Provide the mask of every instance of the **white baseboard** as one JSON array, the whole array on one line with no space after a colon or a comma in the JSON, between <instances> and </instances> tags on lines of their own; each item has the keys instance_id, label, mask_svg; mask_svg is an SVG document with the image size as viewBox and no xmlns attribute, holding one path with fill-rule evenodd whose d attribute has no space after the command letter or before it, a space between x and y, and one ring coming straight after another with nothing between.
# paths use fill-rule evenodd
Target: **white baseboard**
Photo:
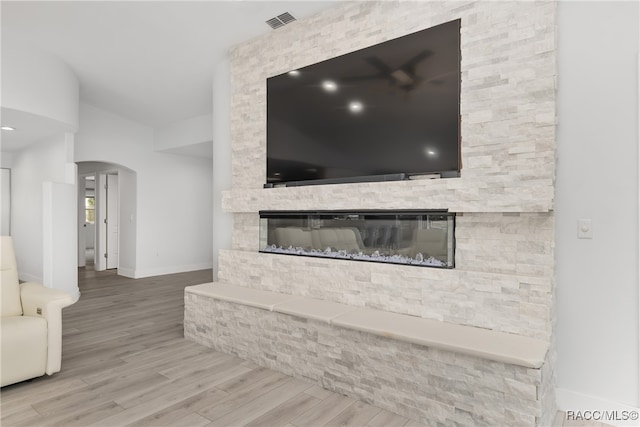
<instances>
[{"instance_id":1,"label":"white baseboard","mask_svg":"<svg viewBox=\"0 0 640 427\"><path fill-rule=\"evenodd\" d=\"M73 303L77 302L80 298L81 293L79 292L81 291L77 290L72 294L73 299Z\"/></svg>"},{"instance_id":2,"label":"white baseboard","mask_svg":"<svg viewBox=\"0 0 640 427\"><path fill-rule=\"evenodd\" d=\"M128 277L129 278L136 278L135 273L136 275L136 270L134 269L122 268L118 268L117 270L117 274L120 276Z\"/></svg>"},{"instance_id":3,"label":"white baseboard","mask_svg":"<svg viewBox=\"0 0 640 427\"><path fill-rule=\"evenodd\" d=\"M169 266L144 269L118 269L118 275L136 279L141 278L187 272L200 270L213 269L213 262L207 262L209 263L205 263L177 266Z\"/></svg>"},{"instance_id":4,"label":"white baseboard","mask_svg":"<svg viewBox=\"0 0 640 427\"><path fill-rule=\"evenodd\" d=\"M640 425L638 418L640 412L640 408L627 405L621 403L609 401L596 397L560 388L556 390L556 398L558 410L566 412L568 417L573 415L573 419L587 421L589 417L593 421L601 422L608 425L619 426L631 426L636 427Z\"/></svg>"}]
</instances>

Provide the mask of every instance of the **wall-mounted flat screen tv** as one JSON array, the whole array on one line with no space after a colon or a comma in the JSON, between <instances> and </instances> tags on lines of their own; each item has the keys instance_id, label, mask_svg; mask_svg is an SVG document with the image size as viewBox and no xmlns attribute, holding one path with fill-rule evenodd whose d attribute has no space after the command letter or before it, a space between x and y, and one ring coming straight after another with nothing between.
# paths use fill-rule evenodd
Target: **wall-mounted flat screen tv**
<instances>
[{"instance_id":1,"label":"wall-mounted flat screen tv","mask_svg":"<svg viewBox=\"0 0 640 427\"><path fill-rule=\"evenodd\" d=\"M460 164L460 20L456 20L267 79L267 185L297 185L403 179L418 175L439 174L444 177L459 176Z\"/></svg>"}]
</instances>

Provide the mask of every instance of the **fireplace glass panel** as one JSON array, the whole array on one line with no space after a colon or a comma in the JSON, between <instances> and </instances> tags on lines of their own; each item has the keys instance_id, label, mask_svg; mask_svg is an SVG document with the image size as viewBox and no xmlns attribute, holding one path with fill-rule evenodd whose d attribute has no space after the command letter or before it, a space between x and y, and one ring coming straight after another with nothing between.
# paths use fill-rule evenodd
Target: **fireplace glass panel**
<instances>
[{"instance_id":1,"label":"fireplace glass panel","mask_svg":"<svg viewBox=\"0 0 640 427\"><path fill-rule=\"evenodd\" d=\"M301 212L261 211L260 216L260 252L400 264L445 268L454 268L454 237L455 215L447 212L399 211L381 211Z\"/></svg>"}]
</instances>

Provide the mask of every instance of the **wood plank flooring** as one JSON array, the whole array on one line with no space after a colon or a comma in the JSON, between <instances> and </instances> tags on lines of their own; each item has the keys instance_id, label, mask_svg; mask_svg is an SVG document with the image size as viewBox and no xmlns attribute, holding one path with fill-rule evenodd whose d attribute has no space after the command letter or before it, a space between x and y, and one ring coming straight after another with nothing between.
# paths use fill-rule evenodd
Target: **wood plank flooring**
<instances>
[{"instance_id":1,"label":"wood plank flooring","mask_svg":"<svg viewBox=\"0 0 640 427\"><path fill-rule=\"evenodd\" d=\"M218 352L183 339L183 291L185 286L212 281L212 272L208 270L134 280L118 276L113 271L96 272L90 266L79 269L80 301L63 311L63 352L62 371L50 377L46 376L6 387L0 391L2 427L55 426L287 426L412 426L416 423L396 414L323 389L314 385ZM555 425L562 426L565 417L559 412ZM583 425L600 426L594 423Z\"/></svg>"},{"instance_id":2,"label":"wood plank flooring","mask_svg":"<svg viewBox=\"0 0 640 427\"><path fill-rule=\"evenodd\" d=\"M113 271L95 272L90 267L79 269L80 301L63 311L63 359L61 372L3 388L1 392L2 426L203 426L368 425L404 425L408 419L341 395L329 392L311 384L187 341L183 337L183 291L185 286L212 281L212 272L208 270L134 280L118 276Z\"/></svg>"}]
</instances>

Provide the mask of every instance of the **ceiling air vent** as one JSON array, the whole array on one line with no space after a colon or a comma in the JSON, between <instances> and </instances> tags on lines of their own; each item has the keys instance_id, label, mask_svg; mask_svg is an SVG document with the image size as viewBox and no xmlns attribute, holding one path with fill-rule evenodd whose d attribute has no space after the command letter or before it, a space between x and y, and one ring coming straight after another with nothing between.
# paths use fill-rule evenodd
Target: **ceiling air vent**
<instances>
[{"instance_id":1,"label":"ceiling air vent","mask_svg":"<svg viewBox=\"0 0 640 427\"><path fill-rule=\"evenodd\" d=\"M287 24L296 20L296 18L289 13L287 12L284 13L276 17L285 24Z\"/></svg>"},{"instance_id":2,"label":"ceiling air vent","mask_svg":"<svg viewBox=\"0 0 640 427\"><path fill-rule=\"evenodd\" d=\"M271 28L276 29L296 20L297 19L290 14L291 13L286 12L282 14L268 20L266 22Z\"/></svg>"}]
</instances>

